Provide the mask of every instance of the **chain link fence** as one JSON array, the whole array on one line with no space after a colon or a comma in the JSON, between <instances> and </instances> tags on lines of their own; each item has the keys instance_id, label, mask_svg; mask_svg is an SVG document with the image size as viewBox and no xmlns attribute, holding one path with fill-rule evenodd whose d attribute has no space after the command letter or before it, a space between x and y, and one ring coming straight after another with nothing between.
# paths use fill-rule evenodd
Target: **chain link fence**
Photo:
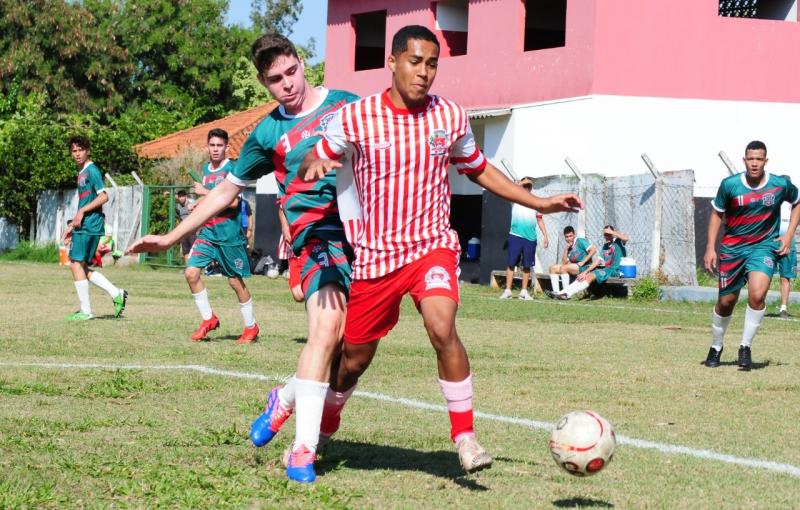
<instances>
[{"instance_id":1,"label":"chain link fence","mask_svg":"<svg viewBox=\"0 0 800 510\"><path fill-rule=\"evenodd\" d=\"M599 249L604 242L603 227L608 224L631 238L626 245L627 255L636 260L638 276L653 275L663 282L691 285L696 283L696 271L694 239L693 170L663 173L659 181L649 174L606 177L598 175L568 176L553 176L536 179L534 186L536 194L545 196L563 193L577 193L585 203L585 209L578 213L561 213L546 215L544 221L550 245L546 250L541 244L537 251L537 272L546 272L551 264L559 263L566 247L562 229L568 225L573 226L579 236L585 237Z\"/></svg>"}]
</instances>

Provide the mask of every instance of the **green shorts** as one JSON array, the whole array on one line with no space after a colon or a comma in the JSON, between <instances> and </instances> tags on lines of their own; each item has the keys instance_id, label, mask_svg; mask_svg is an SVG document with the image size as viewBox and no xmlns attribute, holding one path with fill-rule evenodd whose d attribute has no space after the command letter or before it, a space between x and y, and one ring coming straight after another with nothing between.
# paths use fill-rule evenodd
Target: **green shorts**
<instances>
[{"instance_id":1,"label":"green shorts","mask_svg":"<svg viewBox=\"0 0 800 510\"><path fill-rule=\"evenodd\" d=\"M619 270L615 268L600 268L594 270L591 272L595 277L595 281L599 284L605 283L608 279L612 277L619 276Z\"/></svg>"},{"instance_id":2,"label":"green shorts","mask_svg":"<svg viewBox=\"0 0 800 510\"><path fill-rule=\"evenodd\" d=\"M797 253L796 249L793 245L789 252L789 253L777 259L778 270L781 278L795 279L797 275Z\"/></svg>"},{"instance_id":3,"label":"green shorts","mask_svg":"<svg viewBox=\"0 0 800 510\"><path fill-rule=\"evenodd\" d=\"M346 241L323 240L315 238L307 239L298 257L301 270L301 286L306 300L326 284L338 284L348 297L352 273L351 264L354 259L353 250Z\"/></svg>"},{"instance_id":4,"label":"green shorts","mask_svg":"<svg viewBox=\"0 0 800 510\"><path fill-rule=\"evenodd\" d=\"M760 272L772 278L775 269L777 256L775 252L776 244L771 242L747 247L747 251L737 250L737 251L721 249L719 260L719 295L721 296L737 292L747 283L747 277L750 272Z\"/></svg>"},{"instance_id":5,"label":"green shorts","mask_svg":"<svg viewBox=\"0 0 800 510\"><path fill-rule=\"evenodd\" d=\"M94 235L75 232L72 236L71 246L69 253L69 257L72 261L83 262L90 264L95 255L101 235Z\"/></svg>"},{"instance_id":6,"label":"green shorts","mask_svg":"<svg viewBox=\"0 0 800 510\"><path fill-rule=\"evenodd\" d=\"M187 264L188 267L198 267L203 268L214 262L218 262L222 275L229 278L240 277L245 278L251 276L249 260L246 248L246 244L236 245L218 245L205 240L201 238L197 238L192 246Z\"/></svg>"}]
</instances>

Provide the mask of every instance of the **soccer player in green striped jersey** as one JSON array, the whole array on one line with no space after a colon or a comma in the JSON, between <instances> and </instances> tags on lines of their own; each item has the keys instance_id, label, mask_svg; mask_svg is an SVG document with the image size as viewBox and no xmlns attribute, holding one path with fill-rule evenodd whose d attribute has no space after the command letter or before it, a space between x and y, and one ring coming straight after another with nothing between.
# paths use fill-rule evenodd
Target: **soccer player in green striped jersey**
<instances>
[{"instance_id":1,"label":"soccer player in green striped jersey","mask_svg":"<svg viewBox=\"0 0 800 510\"><path fill-rule=\"evenodd\" d=\"M93 318L89 295L89 286L90 282L108 293L114 306L114 316L118 317L125 308L128 292L117 287L98 271L90 269L91 262L94 257L100 238L105 232L105 218L101 208L108 200L108 195L104 187L102 173L95 163L90 160L91 150L89 138L81 136L72 136L67 143L70 153L77 166L78 210L72 221L72 241L69 253L71 269L80 307L78 311L66 317L66 321L85 321Z\"/></svg>"},{"instance_id":2,"label":"soccer player in green striped jersey","mask_svg":"<svg viewBox=\"0 0 800 510\"><path fill-rule=\"evenodd\" d=\"M712 344L705 362L706 367L719 367L723 346L723 338L739 296L740 289L747 283L748 299L742 337L738 353L738 364L744 371L752 367L751 345L765 312L765 300L778 257L788 253L800 218L800 208L796 207L800 199L797 188L788 177L766 173L767 149L763 142L753 141L747 145L744 158L745 172L728 177L723 180L713 201L708 230L708 239L704 259L705 268L712 273L718 266L719 274L719 297L712 313ZM793 207L787 232L781 236L779 230L781 204L785 201L791 203ZM718 263L715 243L723 223L724 215L725 230L720 245Z\"/></svg>"},{"instance_id":3,"label":"soccer player in green striped jersey","mask_svg":"<svg viewBox=\"0 0 800 510\"><path fill-rule=\"evenodd\" d=\"M549 269L552 291L546 295L555 298L559 291L559 279L561 283L561 290L566 289L569 285L570 275L576 276L587 269L597 252L597 248L584 238L578 238L572 225L564 228L563 233L567 246L562 257L561 263L552 265Z\"/></svg>"}]
</instances>

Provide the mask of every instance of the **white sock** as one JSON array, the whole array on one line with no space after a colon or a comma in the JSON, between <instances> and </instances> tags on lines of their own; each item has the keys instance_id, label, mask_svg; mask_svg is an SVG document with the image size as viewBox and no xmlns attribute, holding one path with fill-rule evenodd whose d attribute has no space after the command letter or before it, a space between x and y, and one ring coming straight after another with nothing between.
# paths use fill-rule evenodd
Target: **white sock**
<instances>
[{"instance_id":1,"label":"white sock","mask_svg":"<svg viewBox=\"0 0 800 510\"><path fill-rule=\"evenodd\" d=\"M760 326L761 322L766 310L766 306L761 310L754 310L747 305L745 313L745 318L741 346L750 347L755 336Z\"/></svg>"},{"instance_id":2,"label":"white sock","mask_svg":"<svg viewBox=\"0 0 800 510\"><path fill-rule=\"evenodd\" d=\"M787 305L785 304L781 304L779 312L780 311L787 311Z\"/></svg>"},{"instance_id":3,"label":"white sock","mask_svg":"<svg viewBox=\"0 0 800 510\"><path fill-rule=\"evenodd\" d=\"M582 281L577 281L577 280L571 284L562 291L562 294L566 295L566 297L571 298L575 294L588 288L589 283L584 280Z\"/></svg>"},{"instance_id":4,"label":"white sock","mask_svg":"<svg viewBox=\"0 0 800 510\"><path fill-rule=\"evenodd\" d=\"M91 271L89 278L90 282L95 285L107 292L112 298L116 298L120 294L120 290L109 281L105 276L100 273L96 271Z\"/></svg>"},{"instance_id":5,"label":"white sock","mask_svg":"<svg viewBox=\"0 0 800 510\"><path fill-rule=\"evenodd\" d=\"M712 347L719 352L723 347L723 341L725 333L731 320L732 316L723 317L717 314L715 310L712 310Z\"/></svg>"},{"instance_id":6,"label":"white sock","mask_svg":"<svg viewBox=\"0 0 800 510\"><path fill-rule=\"evenodd\" d=\"M278 398L282 407L292 409L294 408L296 396L295 395L295 385L296 379L294 375L293 375L282 388L278 390Z\"/></svg>"},{"instance_id":7,"label":"white sock","mask_svg":"<svg viewBox=\"0 0 800 510\"><path fill-rule=\"evenodd\" d=\"M570 284L570 275L568 274L561 274L560 276L561 282L561 286L562 290L567 288Z\"/></svg>"},{"instance_id":8,"label":"white sock","mask_svg":"<svg viewBox=\"0 0 800 510\"><path fill-rule=\"evenodd\" d=\"M80 311L87 314L91 314L91 309L89 295L89 280L82 280L74 281L74 283L80 306Z\"/></svg>"},{"instance_id":9,"label":"white sock","mask_svg":"<svg viewBox=\"0 0 800 510\"><path fill-rule=\"evenodd\" d=\"M203 320L207 320L211 319L212 315L212 309L208 298L207 289L204 288L203 290L197 293L192 294L193 298Z\"/></svg>"},{"instance_id":10,"label":"white sock","mask_svg":"<svg viewBox=\"0 0 800 510\"><path fill-rule=\"evenodd\" d=\"M316 381L295 378L296 396L295 410L296 422L296 435L294 445L295 449L304 444L309 450L315 451L318 444L319 435L324 403L329 384Z\"/></svg>"},{"instance_id":11,"label":"white sock","mask_svg":"<svg viewBox=\"0 0 800 510\"><path fill-rule=\"evenodd\" d=\"M557 274L551 274L549 275L551 284L552 291L557 293L560 289L559 284L559 275Z\"/></svg>"},{"instance_id":12,"label":"white sock","mask_svg":"<svg viewBox=\"0 0 800 510\"><path fill-rule=\"evenodd\" d=\"M243 319L244 324L246 328L250 328L256 323L253 312L253 302L252 298L244 303L240 303L240 309Z\"/></svg>"}]
</instances>

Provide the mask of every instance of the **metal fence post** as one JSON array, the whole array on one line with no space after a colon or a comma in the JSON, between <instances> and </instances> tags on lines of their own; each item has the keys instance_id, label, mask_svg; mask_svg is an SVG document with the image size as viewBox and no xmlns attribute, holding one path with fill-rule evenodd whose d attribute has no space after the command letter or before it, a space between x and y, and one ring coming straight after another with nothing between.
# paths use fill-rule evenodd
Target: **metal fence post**
<instances>
[{"instance_id":1,"label":"metal fence post","mask_svg":"<svg viewBox=\"0 0 800 510\"><path fill-rule=\"evenodd\" d=\"M650 267L652 275L656 275L660 267L661 245L661 230L663 210L663 178L661 174L647 155L644 152L641 157L655 179L654 208L654 216L651 251L651 262Z\"/></svg>"},{"instance_id":2,"label":"metal fence post","mask_svg":"<svg viewBox=\"0 0 800 510\"><path fill-rule=\"evenodd\" d=\"M564 159L569 168L577 178L579 182L578 193L580 199L585 202L587 198L586 183L585 177L574 162L568 157ZM585 207L578 211L578 216L577 237L586 237L586 216L587 212Z\"/></svg>"},{"instance_id":3,"label":"metal fence post","mask_svg":"<svg viewBox=\"0 0 800 510\"><path fill-rule=\"evenodd\" d=\"M732 162L724 151L720 151L718 154L721 160L722 160L731 176L736 174L738 172Z\"/></svg>"},{"instance_id":4,"label":"metal fence post","mask_svg":"<svg viewBox=\"0 0 800 510\"><path fill-rule=\"evenodd\" d=\"M115 252L118 248L118 223L120 204L120 199L118 186L109 173L105 173L105 177L111 184L114 191L114 208L112 214L112 239Z\"/></svg>"}]
</instances>

